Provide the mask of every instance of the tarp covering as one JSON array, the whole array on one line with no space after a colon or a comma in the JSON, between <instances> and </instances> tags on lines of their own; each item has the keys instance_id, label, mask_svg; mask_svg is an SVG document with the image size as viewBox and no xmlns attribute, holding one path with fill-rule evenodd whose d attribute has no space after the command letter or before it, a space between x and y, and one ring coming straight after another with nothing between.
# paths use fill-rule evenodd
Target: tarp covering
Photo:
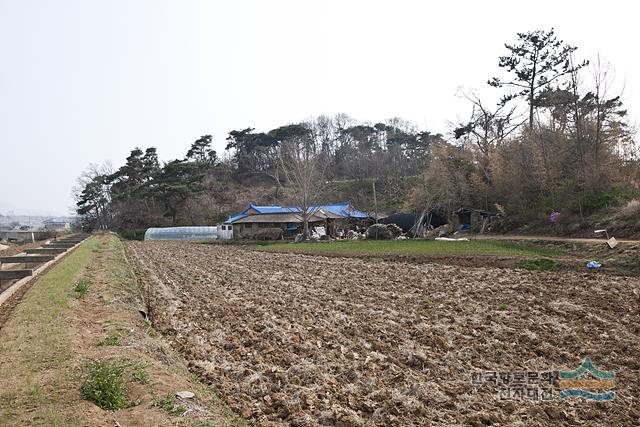
<instances>
[{"instance_id":1,"label":"tarp covering","mask_svg":"<svg viewBox=\"0 0 640 427\"><path fill-rule=\"evenodd\" d=\"M217 239L217 226L193 226L191 227L176 227L154 228L150 228L146 230L144 238L145 241L150 240L213 240Z\"/></svg>"},{"instance_id":2,"label":"tarp covering","mask_svg":"<svg viewBox=\"0 0 640 427\"><path fill-rule=\"evenodd\" d=\"M325 218L348 218L365 219L369 217L367 213L354 208L351 201L341 203L324 205L316 205L308 207L310 212ZM293 206L260 206L251 204L242 212L227 218L226 223L235 223L239 220L251 216L273 214L279 215L301 213L301 208Z\"/></svg>"}]
</instances>

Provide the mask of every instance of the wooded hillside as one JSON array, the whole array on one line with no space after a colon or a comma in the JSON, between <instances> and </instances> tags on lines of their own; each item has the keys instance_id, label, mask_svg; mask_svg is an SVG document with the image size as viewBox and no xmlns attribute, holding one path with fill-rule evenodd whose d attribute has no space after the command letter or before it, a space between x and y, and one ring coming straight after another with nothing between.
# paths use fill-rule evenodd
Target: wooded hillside
<instances>
[{"instance_id":1,"label":"wooded hillside","mask_svg":"<svg viewBox=\"0 0 640 427\"><path fill-rule=\"evenodd\" d=\"M352 199L359 209L373 211L373 182L376 186L378 212L434 210L446 216L462 205L504 213L508 226L551 226L547 218L553 210L561 212L556 231L577 232L596 223L609 223L636 234L640 229L640 204L636 200L640 191L640 151L620 93L615 92L614 69L599 58L588 61L580 58L576 47L560 41L553 30L519 33L513 43L505 44L505 54L498 59L497 75L487 80L501 100L497 104L470 93L463 94L469 102L469 120L452 124L448 133L430 133L399 117L376 123L357 120L347 115L321 116L267 130L248 128L229 131L224 153L215 153L211 135L204 135L185 147L185 157L161 164L155 147L133 149L125 164L117 169L93 165L81 176L75 192L78 210L85 226L126 231L143 229L150 226L214 224L252 202L262 204L299 203L303 198L313 203Z\"/></svg>"}]
</instances>

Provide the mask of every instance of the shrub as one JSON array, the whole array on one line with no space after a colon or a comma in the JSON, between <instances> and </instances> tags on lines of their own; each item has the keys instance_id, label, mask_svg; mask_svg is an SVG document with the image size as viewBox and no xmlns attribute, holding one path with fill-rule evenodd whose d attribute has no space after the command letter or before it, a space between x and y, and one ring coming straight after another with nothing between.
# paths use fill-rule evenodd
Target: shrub
<instances>
[{"instance_id":1,"label":"shrub","mask_svg":"<svg viewBox=\"0 0 640 427\"><path fill-rule=\"evenodd\" d=\"M640 199L634 199L629 201L626 205L618 210L614 215L615 219L627 220L640 218Z\"/></svg>"},{"instance_id":2,"label":"shrub","mask_svg":"<svg viewBox=\"0 0 640 427\"><path fill-rule=\"evenodd\" d=\"M124 367L109 361L95 361L89 365L87 378L81 387L81 393L83 398L94 403L103 409L112 410L120 409L124 407L126 402L126 385L123 377Z\"/></svg>"},{"instance_id":3,"label":"shrub","mask_svg":"<svg viewBox=\"0 0 640 427\"><path fill-rule=\"evenodd\" d=\"M88 294L90 285L90 281L86 278L81 278L77 283L74 288L74 290L76 298L81 299L85 297Z\"/></svg>"},{"instance_id":4,"label":"shrub","mask_svg":"<svg viewBox=\"0 0 640 427\"><path fill-rule=\"evenodd\" d=\"M144 240L144 235L146 230L142 229L143 230L130 230L120 231L119 234L123 239L128 240L133 240L140 241Z\"/></svg>"}]
</instances>

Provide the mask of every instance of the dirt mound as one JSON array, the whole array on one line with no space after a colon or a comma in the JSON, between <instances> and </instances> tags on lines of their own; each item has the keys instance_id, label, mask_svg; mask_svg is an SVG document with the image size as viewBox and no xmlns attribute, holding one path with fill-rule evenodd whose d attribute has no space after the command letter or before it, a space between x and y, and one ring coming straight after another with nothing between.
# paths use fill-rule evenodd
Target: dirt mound
<instances>
[{"instance_id":1,"label":"dirt mound","mask_svg":"<svg viewBox=\"0 0 640 427\"><path fill-rule=\"evenodd\" d=\"M560 425L637 425L640 412L634 403L640 395L640 282L636 279L577 273L534 273L517 270L447 266L258 252L244 248L171 242L130 243L131 251L156 279L152 286L164 289L157 299L156 324L190 362L191 369L206 377L233 409L262 425L418 426L487 425L555 426ZM553 372L576 369L587 355L599 369L617 372L615 401L604 403L560 399L555 384L551 400L542 402L523 398L502 400L496 384L474 385L474 374L495 372Z\"/></svg>"}]
</instances>

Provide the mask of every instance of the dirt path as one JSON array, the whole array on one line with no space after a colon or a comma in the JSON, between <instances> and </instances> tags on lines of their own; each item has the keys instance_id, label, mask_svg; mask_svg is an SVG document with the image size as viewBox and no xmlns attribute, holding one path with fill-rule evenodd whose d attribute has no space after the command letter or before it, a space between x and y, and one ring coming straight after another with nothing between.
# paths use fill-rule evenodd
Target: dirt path
<instances>
[{"instance_id":1,"label":"dirt path","mask_svg":"<svg viewBox=\"0 0 640 427\"><path fill-rule=\"evenodd\" d=\"M232 408L262 426L304 425L391 426L511 425L515 426L604 425L639 425L640 411L636 405L640 392L640 280L585 273L534 273L520 270L462 267L262 252L239 247L167 242L130 243L128 247L148 276L155 295L155 322L196 371L214 385ZM614 402L603 403L560 399L557 381L531 383L530 389L549 391L551 399L546 401L518 398L503 401L498 394L504 386L488 382L474 387L473 374L508 373L514 380L521 373L544 374L577 368L588 355L599 369L616 371Z\"/></svg>"}]
</instances>

